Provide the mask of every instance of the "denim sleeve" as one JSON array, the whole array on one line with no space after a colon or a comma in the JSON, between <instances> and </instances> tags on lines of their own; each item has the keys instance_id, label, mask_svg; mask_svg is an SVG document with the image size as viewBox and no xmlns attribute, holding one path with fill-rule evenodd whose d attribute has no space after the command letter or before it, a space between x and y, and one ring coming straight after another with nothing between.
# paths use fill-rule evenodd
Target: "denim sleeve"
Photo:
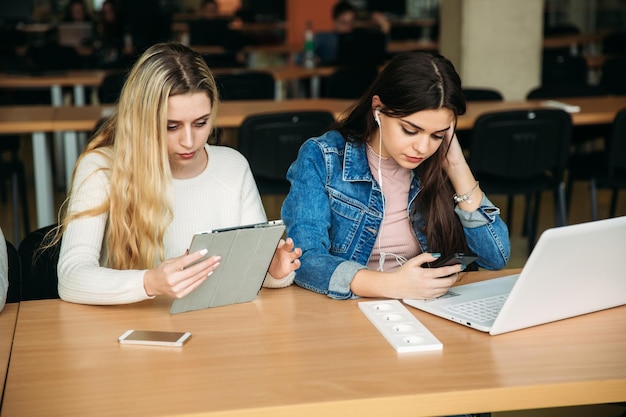
<instances>
[{"instance_id":1,"label":"denim sleeve","mask_svg":"<svg viewBox=\"0 0 626 417\"><path fill-rule=\"evenodd\" d=\"M287 178L291 185L282 207L281 216L287 228L287 235L293 239L296 245L302 249L301 266L296 272L295 283L304 288L336 298L346 299L353 297L348 286L357 269L345 259L331 254L329 233L331 222L330 200L325 187L327 174L323 151L320 144L310 139L301 148L297 158L288 170Z\"/></svg>"},{"instance_id":2,"label":"denim sleeve","mask_svg":"<svg viewBox=\"0 0 626 417\"><path fill-rule=\"evenodd\" d=\"M483 197L479 208L473 212L469 212L462 210L457 206L455 210L464 229L467 243L470 250L479 256L477 263L480 267L491 270L496 270L504 268L510 259L510 251L511 251L508 228L500 216L500 209L494 205L483 192Z\"/></svg>"}]
</instances>

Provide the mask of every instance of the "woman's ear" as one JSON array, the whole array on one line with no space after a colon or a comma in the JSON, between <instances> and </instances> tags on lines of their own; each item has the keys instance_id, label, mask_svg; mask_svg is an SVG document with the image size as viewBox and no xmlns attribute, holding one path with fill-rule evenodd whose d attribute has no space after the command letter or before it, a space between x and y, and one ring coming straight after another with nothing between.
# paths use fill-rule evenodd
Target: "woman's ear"
<instances>
[{"instance_id":1,"label":"woman's ear","mask_svg":"<svg viewBox=\"0 0 626 417\"><path fill-rule=\"evenodd\" d=\"M377 95L375 95L372 97L371 106L373 110L378 108L379 109L383 108L384 107L382 102L381 101L379 96Z\"/></svg>"}]
</instances>

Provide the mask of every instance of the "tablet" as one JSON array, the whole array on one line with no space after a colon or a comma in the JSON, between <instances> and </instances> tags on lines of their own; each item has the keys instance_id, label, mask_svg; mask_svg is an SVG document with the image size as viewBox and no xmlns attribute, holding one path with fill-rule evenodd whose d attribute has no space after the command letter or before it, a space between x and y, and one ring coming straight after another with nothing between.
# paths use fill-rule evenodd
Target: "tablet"
<instances>
[{"instance_id":1,"label":"tablet","mask_svg":"<svg viewBox=\"0 0 626 417\"><path fill-rule=\"evenodd\" d=\"M214 307L247 302L254 300L261 288L272 259L279 242L285 230L282 220L274 221L203 232L194 234L189 250L189 254L205 248L209 251L203 259L216 255L221 256L220 266L214 270L213 274L191 293L182 298L174 300L170 310L171 314Z\"/></svg>"}]
</instances>

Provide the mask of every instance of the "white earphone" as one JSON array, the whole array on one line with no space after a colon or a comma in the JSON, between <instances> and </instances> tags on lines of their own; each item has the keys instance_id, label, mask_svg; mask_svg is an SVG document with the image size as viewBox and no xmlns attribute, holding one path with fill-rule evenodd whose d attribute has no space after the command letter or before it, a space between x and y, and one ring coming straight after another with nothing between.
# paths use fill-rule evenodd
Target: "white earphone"
<instances>
[{"instance_id":1,"label":"white earphone","mask_svg":"<svg viewBox=\"0 0 626 417\"><path fill-rule=\"evenodd\" d=\"M380 109L377 108L374 113L374 116L375 120L379 127L380 127L381 123L379 115L380 115Z\"/></svg>"}]
</instances>

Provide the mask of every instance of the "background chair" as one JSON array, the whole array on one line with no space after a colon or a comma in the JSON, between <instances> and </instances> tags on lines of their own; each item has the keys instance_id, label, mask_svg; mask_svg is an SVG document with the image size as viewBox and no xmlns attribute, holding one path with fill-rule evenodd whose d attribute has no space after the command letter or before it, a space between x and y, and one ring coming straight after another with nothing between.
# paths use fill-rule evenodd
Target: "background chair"
<instances>
[{"instance_id":1,"label":"background chair","mask_svg":"<svg viewBox=\"0 0 626 417\"><path fill-rule=\"evenodd\" d=\"M204 60L211 69L218 68L245 68L246 64L238 51L223 51L225 52L207 53L202 55Z\"/></svg>"},{"instance_id":2,"label":"background chair","mask_svg":"<svg viewBox=\"0 0 626 417\"><path fill-rule=\"evenodd\" d=\"M258 188L261 194L287 194L291 185L286 179L286 174L289 167L296 158L301 145L309 138L323 133L335 120L331 112L321 111L294 111L290 112L259 114L248 116L243 122L239 129L238 146L239 150L248 160Z\"/></svg>"},{"instance_id":3,"label":"background chair","mask_svg":"<svg viewBox=\"0 0 626 417\"><path fill-rule=\"evenodd\" d=\"M275 93L275 81L271 73L263 71L243 71L235 73L219 73L215 74L215 79L220 95L221 100L243 100L266 99L274 99Z\"/></svg>"},{"instance_id":4,"label":"background chair","mask_svg":"<svg viewBox=\"0 0 626 417\"><path fill-rule=\"evenodd\" d=\"M244 45L244 40L241 34L241 31L230 29L231 19L223 18L217 18L213 19L202 19L192 20L187 22L189 30L189 45L208 45L221 46L228 50L235 51L239 50Z\"/></svg>"},{"instance_id":5,"label":"background chair","mask_svg":"<svg viewBox=\"0 0 626 417\"><path fill-rule=\"evenodd\" d=\"M4 135L0 137L0 194L3 201L8 201L8 196L6 183L10 178L11 186L11 195L13 223L13 242L19 242L21 238L21 233L20 216L22 221L24 235L30 231L29 212L24 164L19 157L20 139L19 135ZM20 202L22 207L20 212Z\"/></svg>"},{"instance_id":6,"label":"background chair","mask_svg":"<svg viewBox=\"0 0 626 417\"><path fill-rule=\"evenodd\" d=\"M554 100L567 102L567 98L572 97L595 97L607 95L603 86L599 85L598 86L579 83L567 84L558 83L539 87L532 90L527 94L527 100ZM602 125L581 125L573 128L572 138L572 142L577 152L581 149L587 147L593 147L594 141L604 137L608 134L608 130L606 126Z\"/></svg>"},{"instance_id":7,"label":"background chair","mask_svg":"<svg viewBox=\"0 0 626 417\"><path fill-rule=\"evenodd\" d=\"M488 88L463 88L463 91L466 101L503 101L504 97L503 97L502 93L494 89Z\"/></svg>"},{"instance_id":8,"label":"background chair","mask_svg":"<svg viewBox=\"0 0 626 417\"><path fill-rule=\"evenodd\" d=\"M42 244L49 242L47 235L56 225L51 225L36 230L28 234L21 242L18 247L18 252L20 260L22 272L22 292L21 299L25 301L27 300L50 299L59 298L58 289L57 265L59 256L60 243L50 248L40 250Z\"/></svg>"},{"instance_id":9,"label":"background chair","mask_svg":"<svg viewBox=\"0 0 626 417\"><path fill-rule=\"evenodd\" d=\"M600 84L607 94L620 95L626 95L626 77L623 75L626 74L626 52L622 55L619 55L608 58L604 63L602 69L602 74Z\"/></svg>"},{"instance_id":10,"label":"background chair","mask_svg":"<svg viewBox=\"0 0 626 417\"><path fill-rule=\"evenodd\" d=\"M493 88L463 88L463 91L466 101L503 101L504 99L503 94ZM469 149L470 144L471 131L467 130L457 130L456 133L461 147L465 150Z\"/></svg>"},{"instance_id":11,"label":"background chair","mask_svg":"<svg viewBox=\"0 0 626 417\"><path fill-rule=\"evenodd\" d=\"M538 109L534 110L504 111L484 114L478 117L472 131L469 159L471 168L482 188L488 194L499 194L508 196L507 223L510 229L512 224L513 196L522 194L526 199L526 208L524 229L527 233L529 252L534 245L542 191L552 189L554 193L557 225L564 225L566 217L565 193L563 179L568 159L571 138L572 122L569 114L560 109ZM534 209L529 210L534 195Z\"/></svg>"},{"instance_id":12,"label":"background chair","mask_svg":"<svg viewBox=\"0 0 626 417\"><path fill-rule=\"evenodd\" d=\"M338 68L334 73L322 79L322 89L321 96L326 98L347 99L357 99L365 92L378 75L378 67L371 65L365 65L361 66L351 66Z\"/></svg>"},{"instance_id":13,"label":"background chair","mask_svg":"<svg viewBox=\"0 0 626 417\"><path fill-rule=\"evenodd\" d=\"M615 217L619 189L626 189L626 161L624 157L626 153L626 109L622 109L617 114L612 125L611 133L607 138L605 149L586 153L579 153L571 155L568 167L567 194L567 202L569 207L571 199L573 183L577 181L589 181L592 216L592 220L598 220L598 209L597 194L598 188L605 188L613 190L610 204L609 217Z\"/></svg>"},{"instance_id":14,"label":"background chair","mask_svg":"<svg viewBox=\"0 0 626 417\"><path fill-rule=\"evenodd\" d=\"M114 71L107 73L97 91L98 99L101 104L111 104L116 103L120 95L127 75L127 71Z\"/></svg>"},{"instance_id":15,"label":"background chair","mask_svg":"<svg viewBox=\"0 0 626 417\"><path fill-rule=\"evenodd\" d=\"M21 269L19 256L16 248L10 241L6 241L8 260L8 280L9 284L6 302L9 303L19 302L21 299Z\"/></svg>"}]
</instances>

